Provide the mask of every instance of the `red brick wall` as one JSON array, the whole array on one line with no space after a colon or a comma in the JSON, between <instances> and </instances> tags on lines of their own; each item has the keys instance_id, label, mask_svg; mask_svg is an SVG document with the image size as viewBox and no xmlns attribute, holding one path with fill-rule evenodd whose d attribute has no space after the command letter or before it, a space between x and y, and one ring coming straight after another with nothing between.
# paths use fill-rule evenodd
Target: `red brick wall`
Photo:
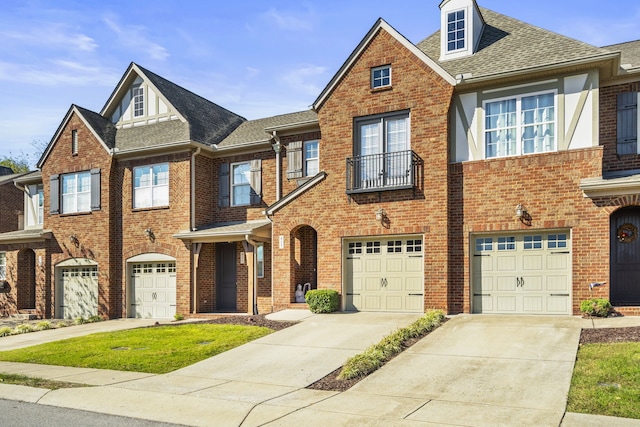
<instances>
[{"instance_id":1,"label":"red brick wall","mask_svg":"<svg viewBox=\"0 0 640 427\"><path fill-rule=\"evenodd\" d=\"M13 185L13 181L0 185L0 199L2 206L0 206L0 233L3 233L17 230L21 228L22 224L19 224L19 216L23 214L24 206L24 193Z\"/></svg>"},{"instance_id":2,"label":"red brick wall","mask_svg":"<svg viewBox=\"0 0 640 427\"><path fill-rule=\"evenodd\" d=\"M109 153L77 115L73 114L66 125L61 131L59 138L54 144L42 168L42 178L44 185L44 229L52 229L54 234L51 246L50 262L54 265L71 258L86 258L98 262L99 303L99 314L108 317L119 317L120 313L116 309L120 296L117 291L116 284L119 278L115 277L112 260L112 245L114 236L110 234L112 217L112 200L111 187L112 159ZM98 168L101 170L101 210L77 214L50 214L50 175L87 171ZM71 138L72 130L77 130L78 140L78 155L71 155ZM47 292L54 296L55 270L51 268L49 280L50 286ZM77 236L78 242L77 246L69 241L71 235ZM52 298L50 304L54 304Z\"/></svg>"},{"instance_id":3,"label":"red brick wall","mask_svg":"<svg viewBox=\"0 0 640 427\"><path fill-rule=\"evenodd\" d=\"M561 229L571 229L573 265L573 312L578 315L580 301L590 297L588 284L594 281L609 280L609 216L606 210L590 199L584 197L579 185L582 177L600 176L603 148L595 148L480 161L450 165L450 210L451 226L448 231L451 254L449 269L451 273L450 310L456 312L470 312L470 236L475 233ZM515 208L522 202L532 217L531 226L524 225L515 216Z\"/></svg>"},{"instance_id":4,"label":"red brick wall","mask_svg":"<svg viewBox=\"0 0 640 427\"><path fill-rule=\"evenodd\" d=\"M447 287L448 277L447 210L448 114L453 88L386 32L380 31L318 111L322 138L320 145L320 168L328 173L326 179L275 214L273 227L274 249L274 297L276 310L286 307L292 300L296 282L295 268L294 231L300 226L307 225L313 227L317 233L318 267L318 288L331 289L343 293L342 272L342 238L352 236L408 234L413 233L423 235L425 240L425 309L434 307L448 310ZM389 191L347 197L346 192L346 158L353 156L353 120L358 117L410 109L411 135L411 148L425 161L424 178L420 190ZM370 68L391 63L393 70L393 89L381 91L370 91ZM378 208L385 208L391 222L387 229L374 218ZM278 248L279 235L286 237L283 250ZM286 177L286 166L282 173Z\"/></svg>"},{"instance_id":5,"label":"red brick wall","mask_svg":"<svg viewBox=\"0 0 640 427\"><path fill-rule=\"evenodd\" d=\"M635 82L605 87L600 88L600 144L604 147L603 172L614 171L618 171L634 169L640 169L640 155L635 154L627 155L617 155L617 95L621 93L634 91L635 92L640 92L640 82Z\"/></svg>"}]
</instances>

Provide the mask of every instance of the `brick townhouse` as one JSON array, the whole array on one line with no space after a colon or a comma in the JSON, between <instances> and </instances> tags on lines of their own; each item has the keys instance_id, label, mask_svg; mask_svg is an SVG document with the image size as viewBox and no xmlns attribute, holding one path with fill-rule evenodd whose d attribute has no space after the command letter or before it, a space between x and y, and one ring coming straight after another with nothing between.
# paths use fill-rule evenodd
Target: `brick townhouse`
<instances>
[{"instance_id":1,"label":"brick townhouse","mask_svg":"<svg viewBox=\"0 0 640 427\"><path fill-rule=\"evenodd\" d=\"M0 234L0 255L5 261L5 292L0 294L2 313L31 311L42 317L171 317L176 313L193 316L222 312L268 312L296 306L297 285L338 291L342 310L422 312L433 307L452 313L578 314L580 301L593 296L609 298L619 312L640 315L640 148L637 143L640 72L640 41L598 48L477 6L476 0L444 0L440 5L441 29L415 45L382 19L377 21L318 96L310 110L249 121L133 63L99 114L72 105L38 164L40 171L14 179L24 191L24 229ZM30 288L28 304L15 304L22 287ZM26 213L39 207L42 217Z\"/></svg>"}]
</instances>

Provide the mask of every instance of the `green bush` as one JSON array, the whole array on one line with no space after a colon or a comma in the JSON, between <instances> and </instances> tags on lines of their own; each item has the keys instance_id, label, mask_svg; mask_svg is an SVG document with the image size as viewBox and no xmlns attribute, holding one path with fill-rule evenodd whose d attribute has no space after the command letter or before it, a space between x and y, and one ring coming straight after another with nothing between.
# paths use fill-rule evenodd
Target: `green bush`
<instances>
[{"instance_id":1,"label":"green bush","mask_svg":"<svg viewBox=\"0 0 640 427\"><path fill-rule=\"evenodd\" d=\"M87 319L86 323L93 323L100 322L104 320L101 316L97 315L92 315Z\"/></svg>"},{"instance_id":2,"label":"green bush","mask_svg":"<svg viewBox=\"0 0 640 427\"><path fill-rule=\"evenodd\" d=\"M175 321L181 321L185 319L183 318L185 318L183 314L179 313L175 313L174 316Z\"/></svg>"},{"instance_id":3,"label":"green bush","mask_svg":"<svg viewBox=\"0 0 640 427\"><path fill-rule=\"evenodd\" d=\"M16 334L20 334L32 332L36 329L30 324L26 323L25 324L21 324L15 327L14 332Z\"/></svg>"},{"instance_id":4,"label":"green bush","mask_svg":"<svg viewBox=\"0 0 640 427\"><path fill-rule=\"evenodd\" d=\"M580 305L580 311L590 316L601 317L607 317L612 310L612 306L610 302L606 299L600 298L594 298L582 301Z\"/></svg>"},{"instance_id":5,"label":"green bush","mask_svg":"<svg viewBox=\"0 0 640 427\"><path fill-rule=\"evenodd\" d=\"M1 327L0 330L0 337L9 336L12 334L12 329L9 327Z\"/></svg>"},{"instance_id":6,"label":"green bush","mask_svg":"<svg viewBox=\"0 0 640 427\"><path fill-rule=\"evenodd\" d=\"M52 323L46 320L44 320L37 323L36 328L38 330L47 330L52 328Z\"/></svg>"},{"instance_id":7,"label":"green bush","mask_svg":"<svg viewBox=\"0 0 640 427\"><path fill-rule=\"evenodd\" d=\"M305 298L311 312L316 313L330 313L338 310L340 303L340 297L337 291L324 289L322 290L314 289L316 290L310 290L306 293Z\"/></svg>"},{"instance_id":8,"label":"green bush","mask_svg":"<svg viewBox=\"0 0 640 427\"><path fill-rule=\"evenodd\" d=\"M82 325L87 323L87 319L83 317L79 317L74 320L75 325Z\"/></svg>"}]
</instances>

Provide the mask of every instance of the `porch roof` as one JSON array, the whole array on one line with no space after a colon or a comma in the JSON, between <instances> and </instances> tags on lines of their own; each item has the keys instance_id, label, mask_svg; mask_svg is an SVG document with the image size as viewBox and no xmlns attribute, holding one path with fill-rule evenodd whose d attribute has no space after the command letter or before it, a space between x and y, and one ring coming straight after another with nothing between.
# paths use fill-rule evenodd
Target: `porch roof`
<instances>
[{"instance_id":1,"label":"porch roof","mask_svg":"<svg viewBox=\"0 0 640 427\"><path fill-rule=\"evenodd\" d=\"M34 229L26 229L24 230L19 230L0 234L0 244L24 243L37 242L42 242L52 238L52 230Z\"/></svg>"},{"instance_id":2,"label":"porch roof","mask_svg":"<svg viewBox=\"0 0 640 427\"><path fill-rule=\"evenodd\" d=\"M256 220L241 222L228 222L214 223L199 227L198 229L191 231L183 231L173 235L173 237L181 240L204 243L243 241L247 239L258 241L267 242L271 241L271 221L267 219L262 220Z\"/></svg>"},{"instance_id":3,"label":"porch roof","mask_svg":"<svg viewBox=\"0 0 640 427\"><path fill-rule=\"evenodd\" d=\"M581 179L580 184L580 188L584 191L585 197L610 196L619 196L623 195L636 194L640 193L640 170L630 170L630 171L603 173L603 177Z\"/></svg>"}]
</instances>

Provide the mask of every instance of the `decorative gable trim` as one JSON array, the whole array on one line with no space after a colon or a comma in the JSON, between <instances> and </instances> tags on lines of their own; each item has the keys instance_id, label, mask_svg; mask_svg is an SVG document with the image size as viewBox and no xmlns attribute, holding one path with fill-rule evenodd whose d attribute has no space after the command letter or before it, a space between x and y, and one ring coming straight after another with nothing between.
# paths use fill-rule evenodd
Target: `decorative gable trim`
<instances>
[{"instance_id":1,"label":"decorative gable trim","mask_svg":"<svg viewBox=\"0 0 640 427\"><path fill-rule=\"evenodd\" d=\"M318 110L330 95L338 84L359 58L369 44L378 33L379 31L384 30L440 76L454 87L456 84L456 79L445 71L440 65L430 58L384 20L381 17L374 25L334 76L315 101L312 106L313 110Z\"/></svg>"},{"instance_id":2,"label":"decorative gable trim","mask_svg":"<svg viewBox=\"0 0 640 427\"><path fill-rule=\"evenodd\" d=\"M93 135L109 155L112 155L112 151L102 138L90 124L75 104L72 104L57 130L37 164L37 168L41 169L52 149L55 143L60 137L63 130L69 122L74 113L77 115L86 127Z\"/></svg>"}]
</instances>

